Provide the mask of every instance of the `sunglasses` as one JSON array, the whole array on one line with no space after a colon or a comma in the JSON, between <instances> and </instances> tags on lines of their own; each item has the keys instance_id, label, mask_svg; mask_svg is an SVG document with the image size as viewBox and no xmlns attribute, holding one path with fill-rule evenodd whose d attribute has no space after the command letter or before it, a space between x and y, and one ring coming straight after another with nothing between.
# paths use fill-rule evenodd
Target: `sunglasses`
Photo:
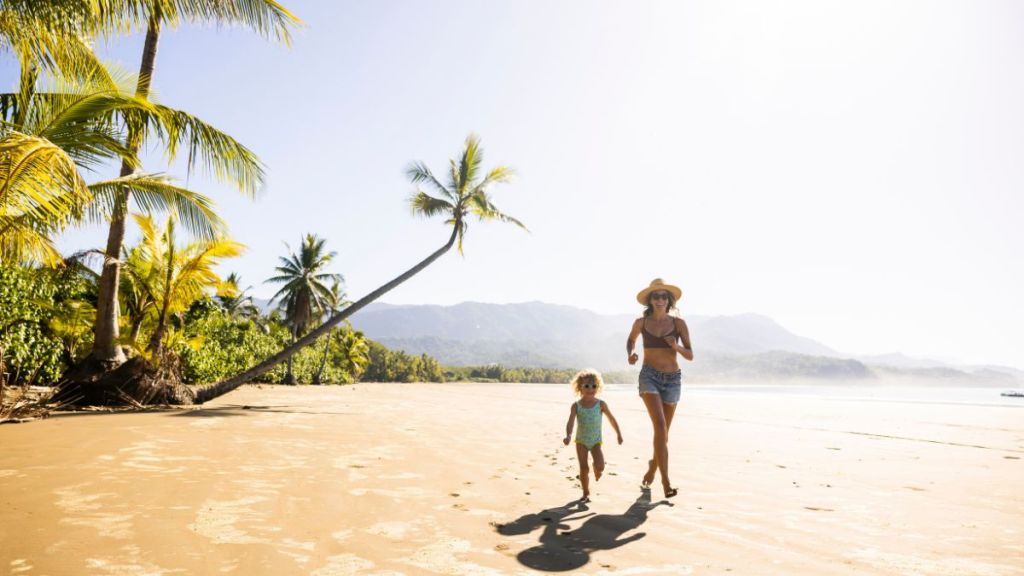
<instances>
[{"instance_id":1,"label":"sunglasses","mask_svg":"<svg viewBox=\"0 0 1024 576\"><path fill-rule=\"evenodd\" d=\"M651 300L669 300L671 296L667 293L663 292L659 292L651 294Z\"/></svg>"},{"instance_id":2,"label":"sunglasses","mask_svg":"<svg viewBox=\"0 0 1024 576\"><path fill-rule=\"evenodd\" d=\"M586 389L596 389L598 385L594 384L581 384L581 388Z\"/></svg>"}]
</instances>

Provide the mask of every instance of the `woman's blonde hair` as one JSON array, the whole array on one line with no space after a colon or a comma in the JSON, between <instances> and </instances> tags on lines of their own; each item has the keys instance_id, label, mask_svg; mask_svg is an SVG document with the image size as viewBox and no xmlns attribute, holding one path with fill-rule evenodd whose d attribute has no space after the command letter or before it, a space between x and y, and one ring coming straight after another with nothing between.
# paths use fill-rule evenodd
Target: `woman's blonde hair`
<instances>
[{"instance_id":1,"label":"woman's blonde hair","mask_svg":"<svg viewBox=\"0 0 1024 576\"><path fill-rule=\"evenodd\" d=\"M599 392L603 389L603 379L601 375L598 371L591 369L585 369L578 372L573 378L570 383L574 391L577 396L582 396L582 385L587 383L596 384L595 394Z\"/></svg>"}]
</instances>

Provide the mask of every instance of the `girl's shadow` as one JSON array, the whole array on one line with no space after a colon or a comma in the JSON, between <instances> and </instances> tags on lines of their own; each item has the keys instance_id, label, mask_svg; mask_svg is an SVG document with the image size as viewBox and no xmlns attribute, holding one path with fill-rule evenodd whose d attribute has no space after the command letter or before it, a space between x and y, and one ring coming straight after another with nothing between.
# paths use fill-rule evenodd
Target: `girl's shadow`
<instances>
[{"instance_id":1,"label":"girl's shadow","mask_svg":"<svg viewBox=\"0 0 1024 576\"><path fill-rule=\"evenodd\" d=\"M538 545L521 552L516 556L521 564L534 569L548 571L565 571L579 568L590 561L590 553L599 550L610 550L643 538L647 534L640 532L621 539L623 534L637 528L647 520L647 513L656 506L669 503L662 501L652 504L649 490L645 490L640 497L622 515L597 514L583 514L589 509L583 502L575 501L559 507L546 509L537 513L525 515L510 523L498 525L496 529L501 534L509 536L527 534L543 526ZM577 530L570 530L565 522L588 518ZM577 512L582 513L577 516L569 516Z\"/></svg>"}]
</instances>

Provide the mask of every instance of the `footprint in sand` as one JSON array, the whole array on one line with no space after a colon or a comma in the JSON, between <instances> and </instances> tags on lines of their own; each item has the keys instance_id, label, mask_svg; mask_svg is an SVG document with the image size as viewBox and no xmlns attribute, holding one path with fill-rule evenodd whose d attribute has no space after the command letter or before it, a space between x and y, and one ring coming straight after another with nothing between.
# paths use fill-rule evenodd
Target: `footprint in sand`
<instances>
[{"instance_id":1,"label":"footprint in sand","mask_svg":"<svg viewBox=\"0 0 1024 576\"><path fill-rule=\"evenodd\" d=\"M833 512L836 510L828 508L813 507L805 506L804 508L811 511L816 511Z\"/></svg>"}]
</instances>

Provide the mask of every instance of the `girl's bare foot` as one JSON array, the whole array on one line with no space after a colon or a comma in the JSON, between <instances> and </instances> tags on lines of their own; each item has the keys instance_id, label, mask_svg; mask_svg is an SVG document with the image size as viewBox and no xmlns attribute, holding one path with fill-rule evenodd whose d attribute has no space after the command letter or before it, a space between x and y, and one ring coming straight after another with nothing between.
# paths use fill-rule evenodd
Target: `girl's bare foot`
<instances>
[{"instance_id":1,"label":"girl's bare foot","mask_svg":"<svg viewBox=\"0 0 1024 576\"><path fill-rule=\"evenodd\" d=\"M603 470L599 469L595 469L595 481L599 481L603 473Z\"/></svg>"},{"instance_id":2,"label":"girl's bare foot","mask_svg":"<svg viewBox=\"0 0 1024 576\"><path fill-rule=\"evenodd\" d=\"M643 477L641 487L643 489L648 489L653 482L654 478L657 468L655 461L653 459L648 461L648 470Z\"/></svg>"}]
</instances>

